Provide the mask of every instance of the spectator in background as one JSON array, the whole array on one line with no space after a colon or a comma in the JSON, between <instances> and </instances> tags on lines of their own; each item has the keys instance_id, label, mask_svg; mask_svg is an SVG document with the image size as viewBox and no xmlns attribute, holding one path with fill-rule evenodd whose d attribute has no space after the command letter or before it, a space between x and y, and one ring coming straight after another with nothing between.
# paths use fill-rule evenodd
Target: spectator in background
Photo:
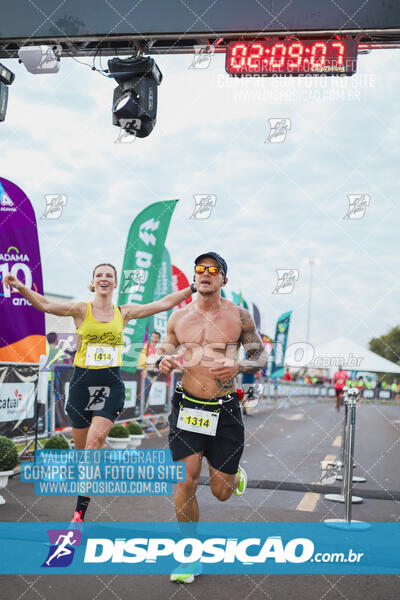
<instances>
[{"instance_id":1,"label":"spectator in background","mask_svg":"<svg viewBox=\"0 0 400 600\"><path fill-rule=\"evenodd\" d=\"M47 342L46 347L47 345L47 367L49 368L54 361L58 358L62 356L63 352L58 347L58 338L56 332L49 332L46 336Z\"/></svg>"},{"instance_id":2,"label":"spectator in background","mask_svg":"<svg viewBox=\"0 0 400 600\"><path fill-rule=\"evenodd\" d=\"M392 398L397 400L398 397L399 387L396 380L394 380L390 387Z\"/></svg>"},{"instance_id":3,"label":"spectator in background","mask_svg":"<svg viewBox=\"0 0 400 600\"><path fill-rule=\"evenodd\" d=\"M333 383L335 391L336 397L336 408L339 413L340 408L343 404L343 389L346 384L346 380L348 379L348 375L346 371L345 372L340 364L338 370L334 374L333 379Z\"/></svg>"},{"instance_id":4,"label":"spectator in background","mask_svg":"<svg viewBox=\"0 0 400 600\"><path fill-rule=\"evenodd\" d=\"M355 385L355 387L361 392L365 385L362 376L361 376L356 380Z\"/></svg>"},{"instance_id":5,"label":"spectator in background","mask_svg":"<svg viewBox=\"0 0 400 600\"><path fill-rule=\"evenodd\" d=\"M365 386L365 383L362 376L360 376L354 383L353 387L355 387L357 388L359 393L357 397L357 405L359 404L362 396L362 392Z\"/></svg>"},{"instance_id":6,"label":"spectator in background","mask_svg":"<svg viewBox=\"0 0 400 600\"><path fill-rule=\"evenodd\" d=\"M292 377L288 369L286 369L286 371L283 377L283 380L288 381L292 381Z\"/></svg>"},{"instance_id":7,"label":"spectator in background","mask_svg":"<svg viewBox=\"0 0 400 600\"><path fill-rule=\"evenodd\" d=\"M161 334L157 331L153 331L150 337L150 341L145 343L143 347L139 356L138 362L138 366L144 369L149 368L149 366L154 360L152 362L152 357L156 358L155 357L157 351L157 347L161 340Z\"/></svg>"}]
</instances>

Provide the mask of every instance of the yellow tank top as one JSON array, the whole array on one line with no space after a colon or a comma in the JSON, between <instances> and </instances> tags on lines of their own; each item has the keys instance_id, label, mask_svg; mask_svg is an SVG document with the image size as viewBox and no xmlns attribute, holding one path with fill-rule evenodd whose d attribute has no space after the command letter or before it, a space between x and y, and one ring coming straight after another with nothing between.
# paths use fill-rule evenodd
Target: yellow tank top
<instances>
[{"instance_id":1,"label":"yellow tank top","mask_svg":"<svg viewBox=\"0 0 400 600\"><path fill-rule=\"evenodd\" d=\"M80 338L80 346L75 355L74 361L74 365L83 368L99 369L100 368L107 368L107 365L101 366L95 366L86 364L87 351L88 346L97 348L117 347L117 366L122 366L122 360L121 353L123 346L123 336L124 322L120 311L116 305L113 305L114 311L114 316L112 321L104 323L96 320L92 313L91 302L88 301L85 319L76 331Z\"/></svg>"}]
</instances>

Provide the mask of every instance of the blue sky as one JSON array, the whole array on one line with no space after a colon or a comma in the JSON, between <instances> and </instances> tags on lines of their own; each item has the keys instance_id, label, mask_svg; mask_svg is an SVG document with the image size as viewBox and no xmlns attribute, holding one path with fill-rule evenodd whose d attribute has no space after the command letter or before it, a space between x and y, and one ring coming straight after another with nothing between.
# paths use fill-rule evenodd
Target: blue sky
<instances>
[{"instance_id":1,"label":"blue sky","mask_svg":"<svg viewBox=\"0 0 400 600\"><path fill-rule=\"evenodd\" d=\"M246 299L261 308L264 332L272 335L278 315L293 309L290 341L305 341L309 272L305 257L318 257L321 264L314 269L311 342L317 344L345 334L365 346L370 338L382 334L398 322L397 313L399 286L395 268L399 234L398 197L400 114L398 110L399 71L397 67L400 50L378 50L359 58L358 74L350 78L232 80L225 74L223 55L214 56L208 69L189 69L192 56L160 56L156 59L165 78L159 89L158 122L150 137L127 144L115 143L119 130L111 124L111 105L114 82L69 58L62 60L60 72L54 75L31 75L15 61L2 61L17 74L10 91L6 121L0 125L0 174L20 186L30 198L37 216L45 290L89 300L88 286L93 266L105 259L121 269L127 232L136 214L151 202L179 198L166 243L173 263L190 275L195 255L212 248L226 258L229 267L227 292L241 290ZM68 204L59 220L41 219L45 206L44 194L67 194ZM291 128L283 144L264 143L269 131L268 118L291 118ZM190 219L194 206L193 194L216 194L217 202L208 220ZM347 194L367 193L371 200L362 219L343 219L348 207ZM299 269L299 278L291 294L272 294L277 282L276 269Z\"/></svg>"}]
</instances>

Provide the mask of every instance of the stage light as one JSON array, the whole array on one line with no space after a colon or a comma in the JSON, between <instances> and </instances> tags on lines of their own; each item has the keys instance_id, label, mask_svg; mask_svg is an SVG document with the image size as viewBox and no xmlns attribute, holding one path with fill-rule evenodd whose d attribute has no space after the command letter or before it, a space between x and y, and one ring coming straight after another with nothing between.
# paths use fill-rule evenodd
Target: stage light
<instances>
[{"instance_id":1,"label":"stage light","mask_svg":"<svg viewBox=\"0 0 400 600\"><path fill-rule=\"evenodd\" d=\"M18 52L20 60L28 71L33 74L45 74L56 73L59 71L60 67L59 53L62 47L58 46L48 46L42 45L40 46L31 46L21 47Z\"/></svg>"},{"instance_id":2,"label":"stage light","mask_svg":"<svg viewBox=\"0 0 400 600\"><path fill-rule=\"evenodd\" d=\"M5 119L7 109L8 99L8 87L2 82L0 82L0 122L3 122Z\"/></svg>"},{"instance_id":3,"label":"stage light","mask_svg":"<svg viewBox=\"0 0 400 600\"><path fill-rule=\"evenodd\" d=\"M15 74L7 68L2 64L0 62L0 122L4 121L6 116L8 101L8 86L12 84L15 78Z\"/></svg>"},{"instance_id":4,"label":"stage light","mask_svg":"<svg viewBox=\"0 0 400 600\"><path fill-rule=\"evenodd\" d=\"M162 73L153 59L148 57L126 59L114 58L108 61L108 65L111 76L120 84L114 89L112 110L113 114L113 124L123 129L128 133L142 138L148 136L156 125L157 103L157 88L162 80Z\"/></svg>"},{"instance_id":5,"label":"stage light","mask_svg":"<svg viewBox=\"0 0 400 600\"><path fill-rule=\"evenodd\" d=\"M0 82L1 82L6 85L11 85L13 82L15 78L15 74L3 65L0 62Z\"/></svg>"}]
</instances>

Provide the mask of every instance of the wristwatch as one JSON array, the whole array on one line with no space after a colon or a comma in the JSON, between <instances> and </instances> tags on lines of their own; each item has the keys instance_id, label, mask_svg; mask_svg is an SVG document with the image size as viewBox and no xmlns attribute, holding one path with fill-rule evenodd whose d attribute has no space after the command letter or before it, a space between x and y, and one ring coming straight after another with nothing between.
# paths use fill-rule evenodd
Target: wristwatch
<instances>
[{"instance_id":1,"label":"wristwatch","mask_svg":"<svg viewBox=\"0 0 400 600\"><path fill-rule=\"evenodd\" d=\"M192 293L198 292L197 291L197 290L194 283L192 283L191 282L190 287L192 291Z\"/></svg>"},{"instance_id":2,"label":"wristwatch","mask_svg":"<svg viewBox=\"0 0 400 600\"><path fill-rule=\"evenodd\" d=\"M165 355L161 355L163 356L160 356L154 364L154 365L158 370L159 368L160 362L161 362Z\"/></svg>"}]
</instances>

